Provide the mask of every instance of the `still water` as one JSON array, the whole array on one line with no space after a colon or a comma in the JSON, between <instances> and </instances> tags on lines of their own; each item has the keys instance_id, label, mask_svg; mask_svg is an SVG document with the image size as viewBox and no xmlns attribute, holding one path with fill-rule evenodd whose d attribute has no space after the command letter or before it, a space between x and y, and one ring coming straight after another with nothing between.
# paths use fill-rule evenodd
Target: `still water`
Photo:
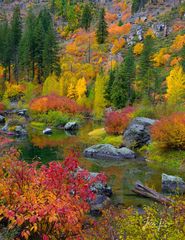
<instances>
[{"instance_id":1,"label":"still water","mask_svg":"<svg viewBox=\"0 0 185 240\"><path fill-rule=\"evenodd\" d=\"M30 128L28 137L19 140L19 149L21 150L23 159L29 162L38 161L42 162L44 164L55 160L62 161L72 149L79 154L80 166L94 172L104 172L108 178L108 184L113 188L113 203L118 204L122 204L129 207L131 205L140 207L141 206L152 203L152 201L145 198L139 197L132 193L132 189L136 181L139 180L143 183L159 191L161 190L161 174L164 172L168 174L178 174L177 172L168 170L162 165L157 168L151 167L151 164L147 161L110 161L87 159L83 157L83 150L88 147L97 143L96 140L89 136L88 133L94 129L102 126L91 121L83 125L75 135L71 135L63 130L55 130L52 135L42 135L42 129L38 129Z\"/></svg>"}]
</instances>

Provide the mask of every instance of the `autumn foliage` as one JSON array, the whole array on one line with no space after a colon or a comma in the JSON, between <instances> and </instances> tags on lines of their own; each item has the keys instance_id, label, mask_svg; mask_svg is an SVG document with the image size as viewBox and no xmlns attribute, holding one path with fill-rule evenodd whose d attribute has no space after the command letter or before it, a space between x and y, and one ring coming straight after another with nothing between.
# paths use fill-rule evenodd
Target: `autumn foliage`
<instances>
[{"instance_id":1,"label":"autumn foliage","mask_svg":"<svg viewBox=\"0 0 185 240\"><path fill-rule=\"evenodd\" d=\"M152 137L153 140L157 142L160 147L164 149L178 149L185 150L185 113L175 113L171 115L172 116L162 118L159 122L158 120L151 129Z\"/></svg>"},{"instance_id":2,"label":"autumn foliage","mask_svg":"<svg viewBox=\"0 0 185 240\"><path fill-rule=\"evenodd\" d=\"M4 110L5 108L4 104L1 102L0 103L0 112Z\"/></svg>"},{"instance_id":3,"label":"autumn foliage","mask_svg":"<svg viewBox=\"0 0 185 240\"><path fill-rule=\"evenodd\" d=\"M131 119L132 115L133 111L134 113L134 108L132 107L127 107L120 111L114 111L107 113L105 121L105 128L106 132L110 134L116 134L114 135L121 134L122 134L128 125Z\"/></svg>"},{"instance_id":4,"label":"autumn foliage","mask_svg":"<svg viewBox=\"0 0 185 240\"><path fill-rule=\"evenodd\" d=\"M45 240L54 239L72 239L70 237L75 235L80 235L84 221L86 218L86 214L89 210L89 200L92 200L95 196L91 189L94 183L98 181L105 182L105 176L101 174L95 177L90 177L89 172L85 170L79 169L78 160L74 153L72 153L62 162L52 162L47 166L44 165L39 167L38 163L29 164L23 161L18 160L19 154L16 150L12 149L9 153L1 159L0 168L0 202L0 216L1 220L8 220L8 226L10 230L19 227L21 232L17 239L31 239L41 239Z\"/></svg>"},{"instance_id":5,"label":"autumn foliage","mask_svg":"<svg viewBox=\"0 0 185 240\"><path fill-rule=\"evenodd\" d=\"M79 106L77 105L75 101L66 97L62 97L55 95L47 95L49 96L44 96L33 99L31 103L30 104L30 108L32 111L39 112L47 112L50 110L55 110L60 111L63 113L76 114L80 112L81 110Z\"/></svg>"}]
</instances>

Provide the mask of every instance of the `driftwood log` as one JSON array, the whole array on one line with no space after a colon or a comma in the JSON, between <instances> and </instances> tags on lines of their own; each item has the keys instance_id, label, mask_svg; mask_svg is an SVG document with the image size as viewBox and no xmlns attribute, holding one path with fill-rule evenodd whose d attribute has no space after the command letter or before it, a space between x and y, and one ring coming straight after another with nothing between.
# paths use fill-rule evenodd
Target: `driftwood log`
<instances>
[{"instance_id":1,"label":"driftwood log","mask_svg":"<svg viewBox=\"0 0 185 240\"><path fill-rule=\"evenodd\" d=\"M137 194L145 197L150 198L162 204L168 205L173 202L172 200L157 192L150 188L145 186L139 181L138 180L135 184L135 188L132 191Z\"/></svg>"}]
</instances>

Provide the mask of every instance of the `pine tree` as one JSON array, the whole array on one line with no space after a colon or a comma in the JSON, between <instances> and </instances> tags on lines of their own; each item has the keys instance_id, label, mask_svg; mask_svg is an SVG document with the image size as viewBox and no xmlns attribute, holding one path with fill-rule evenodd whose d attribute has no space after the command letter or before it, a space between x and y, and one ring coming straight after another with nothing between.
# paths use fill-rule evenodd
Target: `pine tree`
<instances>
[{"instance_id":1,"label":"pine tree","mask_svg":"<svg viewBox=\"0 0 185 240\"><path fill-rule=\"evenodd\" d=\"M17 82L18 80L18 69L19 71L18 64L18 54L19 44L21 39L22 31L22 21L20 13L20 9L17 5L17 8L16 6L13 13L13 17L11 23L11 45L13 54L14 72L15 78Z\"/></svg>"},{"instance_id":2,"label":"pine tree","mask_svg":"<svg viewBox=\"0 0 185 240\"><path fill-rule=\"evenodd\" d=\"M42 25L42 23L39 17L38 17L36 21L36 23L34 31L35 50L35 54L34 58L36 65L38 73L37 72L37 77L38 83L40 83L42 82L43 68L43 56L44 42L45 34L44 29Z\"/></svg>"},{"instance_id":3,"label":"pine tree","mask_svg":"<svg viewBox=\"0 0 185 240\"><path fill-rule=\"evenodd\" d=\"M149 97L151 92L151 85L152 83L151 78L153 74L152 70L153 68L153 63L151 57L153 53L153 47L154 41L152 37L151 36L147 36L144 41L144 46L143 51L141 55L141 58L139 72L139 80L141 80L141 87L142 91L146 97Z\"/></svg>"},{"instance_id":4,"label":"pine tree","mask_svg":"<svg viewBox=\"0 0 185 240\"><path fill-rule=\"evenodd\" d=\"M96 33L97 42L100 44L103 44L105 41L108 35L107 24L105 20L105 12L104 8L101 8L100 11L99 16L98 25Z\"/></svg>"},{"instance_id":5,"label":"pine tree","mask_svg":"<svg viewBox=\"0 0 185 240\"><path fill-rule=\"evenodd\" d=\"M58 72L59 68L58 61L57 52L58 54L57 42L56 38L56 34L54 30L52 25L50 23L50 27L49 27L47 32L45 35L44 43L43 48L43 60L44 72L44 76L46 77L52 73L53 71Z\"/></svg>"},{"instance_id":6,"label":"pine tree","mask_svg":"<svg viewBox=\"0 0 185 240\"><path fill-rule=\"evenodd\" d=\"M135 60L132 49L131 47L128 51L128 53L125 58L124 63L124 67L123 72L124 70L124 77L128 87L128 100L130 102L128 103L133 102L135 94L132 86L136 76L136 71Z\"/></svg>"},{"instance_id":7,"label":"pine tree","mask_svg":"<svg viewBox=\"0 0 185 240\"><path fill-rule=\"evenodd\" d=\"M116 70L110 70L109 75L109 79L106 86L105 91L105 95L104 95L106 100L110 102L111 102L111 94L112 88L115 78L115 74Z\"/></svg>"},{"instance_id":8,"label":"pine tree","mask_svg":"<svg viewBox=\"0 0 185 240\"><path fill-rule=\"evenodd\" d=\"M81 22L82 29L83 27L87 32L90 27L92 19L91 10L88 4L86 4L83 10Z\"/></svg>"},{"instance_id":9,"label":"pine tree","mask_svg":"<svg viewBox=\"0 0 185 240\"><path fill-rule=\"evenodd\" d=\"M35 23L35 18L34 14L30 11L26 20L26 23L25 30L21 39L19 50L19 54L20 64L21 68L26 71L28 75L28 79L34 79L35 69L35 41L34 37ZM30 73L31 71L31 75L30 77Z\"/></svg>"}]
</instances>

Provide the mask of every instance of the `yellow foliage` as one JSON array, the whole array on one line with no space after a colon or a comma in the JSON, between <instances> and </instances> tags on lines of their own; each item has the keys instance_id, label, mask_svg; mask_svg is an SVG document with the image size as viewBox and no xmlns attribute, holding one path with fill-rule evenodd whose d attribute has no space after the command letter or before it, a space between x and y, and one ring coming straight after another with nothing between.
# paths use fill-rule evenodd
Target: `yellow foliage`
<instances>
[{"instance_id":1,"label":"yellow foliage","mask_svg":"<svg viewBox=\"0 0 185 240\"><path fill-rule=\"evenodd\" d=\"M76 86L76 92L77 96L79 99L83 97L85 94L87 90L86 83L86 81L84 77L80 79L79 79Z\"/></svg>"},{"instance_id":2,"label":"yellow foliage","mask_svg":"<svg viewBox=\"0 0 185 240\"><path fill-rule=\"evenodd\" d=\"M43 85L43 88L42 95L59 94L60 93L59 84L57 77L57 76L53 73L47 77Z\"/></svg>"},{"instance_id":3,"label":"yellow foliage","mask_svg":"<svg viewBox=\"0 0 185 240\"><path fill-rule=\"evenodd\" d=\"M172 46L171 47L172 51L180 51L183 47L185 44L185 34L183 35L177 35L177 36L173 42Z\"/></svg>"},{"instance_id":4,"label":"yellow foliage","mask_svg":"<svg viewBox=\"0 0 185 240\"><path fill-rule=\"evenodd\" d=\"M100 129L95 129L87 134L90 136L93 137L101 137L106 135L106 132L104 128L98 128Z\"/></svg>"},{"instance_id":5,"label":"yellow foliage","mask_svg":"<svg viewBox=\"0 0 185 240\"><path fill-rule=\"evenodd\" d=\"M25 90L25 86L21 84L14 84L7 82L6 81L5 86L6 86L5 97L9 98L18 96L19 95L23 94Z\"/></svg>"},{"instance_id":6,"label":"yellow foliage","mask_svg":"<svg viewBox=\"0 0 185 240\"><path fill-rule=\"evenodd\" d=\"M76 91L75 87L73 83L70 83L69 88L68 86L67 96L68 98L75 99L76 97Z\"/></svg>"},{"instance_id":7,"label":"yellow foliage","mask_svg":"<svg viewBox=\"0 0 185 240\"><path fill-rule=\"evenodd\" d=\"M111 50L112 54L117 54L122 48L126 43L125 39L123 38L122 38L118 40L117 39L114 41L113 46Z\"/></svg>"},{"instance_id":8,"label":"yellow foliage","mask_svg":"<svg viewBox=\"0 0 185 240\"><path fill-rule=\"evenodd\" d=\"M182 67L177 65L177 67L176 65L172 71L171 69L170 75L166 78L167 84L167 101L171 104L175 104L181 102L185 102L185 74Z\"/></svg>"},{"instance_id":9,"label":"yellow foliage","mask_svg":"<svg viewBox=\"0 0 185 240\"><path fill-rule=\"evenodd\" d=\"M147 36L151 36L154 40L156 37L156 36L153 30L149 28L145 34L144 35L145 39Z\"/></svg>"},{"instance_id":10,"label":"yellow foliage","mask_svg":"<svg viewBox=\"0 0 185 240\"><path fill-rule=\"evenodd\" d=\"M107 80L108 79L107 76L102 75L98 74L96 79L95 86L95 90L94 107L94 113L97 119L101 119L102 118L104 113L104 109L106 105L106 101L104 97L104 93Z\"/></svg>"},{"instance_id":11,"label":"yellow foliage","mask_svg":"<svg viewBox=\"0 0 185 240\"><path fill-rule=\"evenodd\" d=\"M154 64L154 65L158 67L158 66L165 65L169 59L170 57L169 53L168 55L167 52L167 48L162 48L158 53L154 54L153 58Z\"/></svg>"},{"instance_id":12,"label":"yellow foliage","mask_svg":"<svg viewBox=\"0 0 185 240\"><path fill-rule=\"evenodd\" d=\"M143 52L144 44L142 43L137 43L134 47L133 51L135 55L139 55Z\"/></svg>"},{"instance_id":13,"label":"yellow foliage","mask_svg":"<svg viewBox=\"0 0 185 240\"><path fill-rule=\"evenodd\" d=\"M0 65L0 78L3 76L4 70L3 66Z\"/></svg>"}]
</instances>

